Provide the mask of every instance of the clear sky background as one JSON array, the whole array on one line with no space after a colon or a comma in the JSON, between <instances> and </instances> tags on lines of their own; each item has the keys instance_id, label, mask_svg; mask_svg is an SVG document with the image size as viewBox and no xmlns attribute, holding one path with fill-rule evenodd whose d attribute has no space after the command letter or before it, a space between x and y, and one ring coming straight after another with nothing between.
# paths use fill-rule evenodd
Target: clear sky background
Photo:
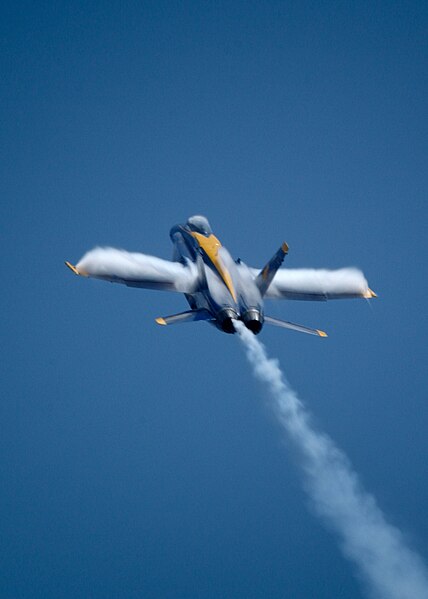
<instances>
[{"instance_id":1,"label":"clear sky background","mask_svg":"<svg viewBox=\"0 0 428 599\"><path fill-rule=\"evenodd\" d=\"M287 267L360 266L379 300L321 303L276 302L265 308L269 314L327 330L326 340L266 327L260 336L313 414L315 422L345 450L368 490L374 493L390 521L401 528L411 544L428 560L428 464L426 223L427 219L427 4L419 2L120 2L10 2L2 11L1 27L1 292L0 595L4 599L112 598L363 598L353 567L342 557L336 539L310 511L294 459L259 384L254 381L238 340L202 323L161 329L153 318L187 309L184 297L75 278L62 264L65 259L75 262L94 245L109 245L171 258L169 227L195 213L205 214L224 246L252 266L262 266L285 239L290 246Z\"/></svg>"}]
</instances>

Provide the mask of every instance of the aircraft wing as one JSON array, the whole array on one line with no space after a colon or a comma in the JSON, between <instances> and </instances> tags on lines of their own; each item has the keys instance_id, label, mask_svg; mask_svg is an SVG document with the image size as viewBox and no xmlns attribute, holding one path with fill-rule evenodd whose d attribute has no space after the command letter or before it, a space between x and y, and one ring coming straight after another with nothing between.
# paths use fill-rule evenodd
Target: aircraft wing
<instances>
[{"instance_id":1,"label":"aircraft wing","mask_svg":"<svg viewBox=\"0 0 428 599\"><path fill-rule=\"evenodd\" d=\"M371 298L377 296L369 287L367 281L361 271L355 268L343 268L337 270L315 269L278 269L266 293L265 297L269 299L291 299L295 300L324 301L331 299L362 298ZM259 272L258 269L250 269L255 278Z\"/></svg>"},{"instance_id":2,"label":"aircraft wing","mask_svg":"<svg viewBox=\"0 0 428 599\"><path fill-rule=\"evenodd\" d=\"M133 253L109 247L103 248L99 247L87 252L75 267L67 261L66 264L75 274L123 284L132 287L136 287L174 291L185 293L190 293L194 291L198 281L197 267L190 262L185 265L178 262L173 262L140 253Z\"/></svg>"}]
</instances>

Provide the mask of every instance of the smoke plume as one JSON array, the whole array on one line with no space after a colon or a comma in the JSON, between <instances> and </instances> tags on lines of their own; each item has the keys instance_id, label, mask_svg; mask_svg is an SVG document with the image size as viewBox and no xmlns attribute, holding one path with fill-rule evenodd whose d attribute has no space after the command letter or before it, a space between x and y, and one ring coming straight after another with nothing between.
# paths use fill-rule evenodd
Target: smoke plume
<instances>
[{"instance_id":1,"label":"smoke plume","mask_svg":"<svg viewBox=\"0 0 428 599\"><path fill-rule=\"evenodd\" d=\"M267 386L274 403L274 409L281 424L298 453L305 480L305 486L315 511L340 538L343 554L355 564L371 596L380 599L428 599L428 573L420 556L408 547L402 533L388 522L372 496L364 490L345 454L339 450L327 435L317 431L311 425L308 412L285 378L277 361L268 358L265 348L242 323L236 322L236 328L256 377Z\"/></svg>"}]
</instances>

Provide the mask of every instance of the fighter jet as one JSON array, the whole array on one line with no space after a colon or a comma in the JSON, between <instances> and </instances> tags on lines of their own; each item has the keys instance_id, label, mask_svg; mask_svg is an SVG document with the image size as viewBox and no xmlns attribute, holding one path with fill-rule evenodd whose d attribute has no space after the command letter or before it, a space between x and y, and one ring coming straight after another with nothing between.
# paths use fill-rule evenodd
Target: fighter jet
<instances>
[{"instance_id":1,"label":"fighter jet","mask_svg":"<svg viewBox=\"0 0 428 599\"><path fill-rule=\"evenodd\" d=\"M66 260L66 265L77 275L123 284L132 287L166 290L184 293L191 310L155 319L160 326L195 321L206 321L226 333L235 333L234 322L240 320L254 334L260 333L264 323L322 337L327 337L326 332L264 315L264 299L283 299L325 301L331 299L356 298L372 298L377 296L369 287L362 273L354 268L345 268L333 271L306 269L280 269L289 249L285 241L271 259L262 269L251 268L239 259L235 261L213 233L206 217L197 215L189 218L185 224L178 224L171 229L170 236L174 249L172 262L148 255L111 248L96 248L85 254L76 267Z\"/></svg>"}]
</instances>

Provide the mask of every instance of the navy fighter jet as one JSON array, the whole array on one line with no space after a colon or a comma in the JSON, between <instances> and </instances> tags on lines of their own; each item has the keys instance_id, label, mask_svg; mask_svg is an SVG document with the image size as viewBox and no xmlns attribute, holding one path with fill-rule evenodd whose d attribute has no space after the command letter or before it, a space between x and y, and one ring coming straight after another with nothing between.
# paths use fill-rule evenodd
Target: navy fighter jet
<instances>
[{"instance_id":1,"label":"navy fighter jet","mask_svg":"<svg viewBox=\"0 0 428 599\"><path fill-rule=\"evenodd\" d=\"M169 233L174 247L173 262L138 253L132 253L112 248L96 248L87 253L75 267L69 262L64 262L75 274L123 284L131 287L159 289L184 293L191 310L155 319L160 326L195 321L207 321L226 333L235 333L234 321L241 320L254 334L258 334L265 323L323 337L327 336L323 331L270 317L264 314L264 299L324 300L346 298L371 298L377 295L370 289L362 273L355 268L346 268L333 271L306 269L280 269L289 248L284 242L268 263L261 269L250 268L240 260L234 260L226 249L213 234L207 219L203 216L192 216L186 223L174 226Z\"/></svg>"}]
</instances>

